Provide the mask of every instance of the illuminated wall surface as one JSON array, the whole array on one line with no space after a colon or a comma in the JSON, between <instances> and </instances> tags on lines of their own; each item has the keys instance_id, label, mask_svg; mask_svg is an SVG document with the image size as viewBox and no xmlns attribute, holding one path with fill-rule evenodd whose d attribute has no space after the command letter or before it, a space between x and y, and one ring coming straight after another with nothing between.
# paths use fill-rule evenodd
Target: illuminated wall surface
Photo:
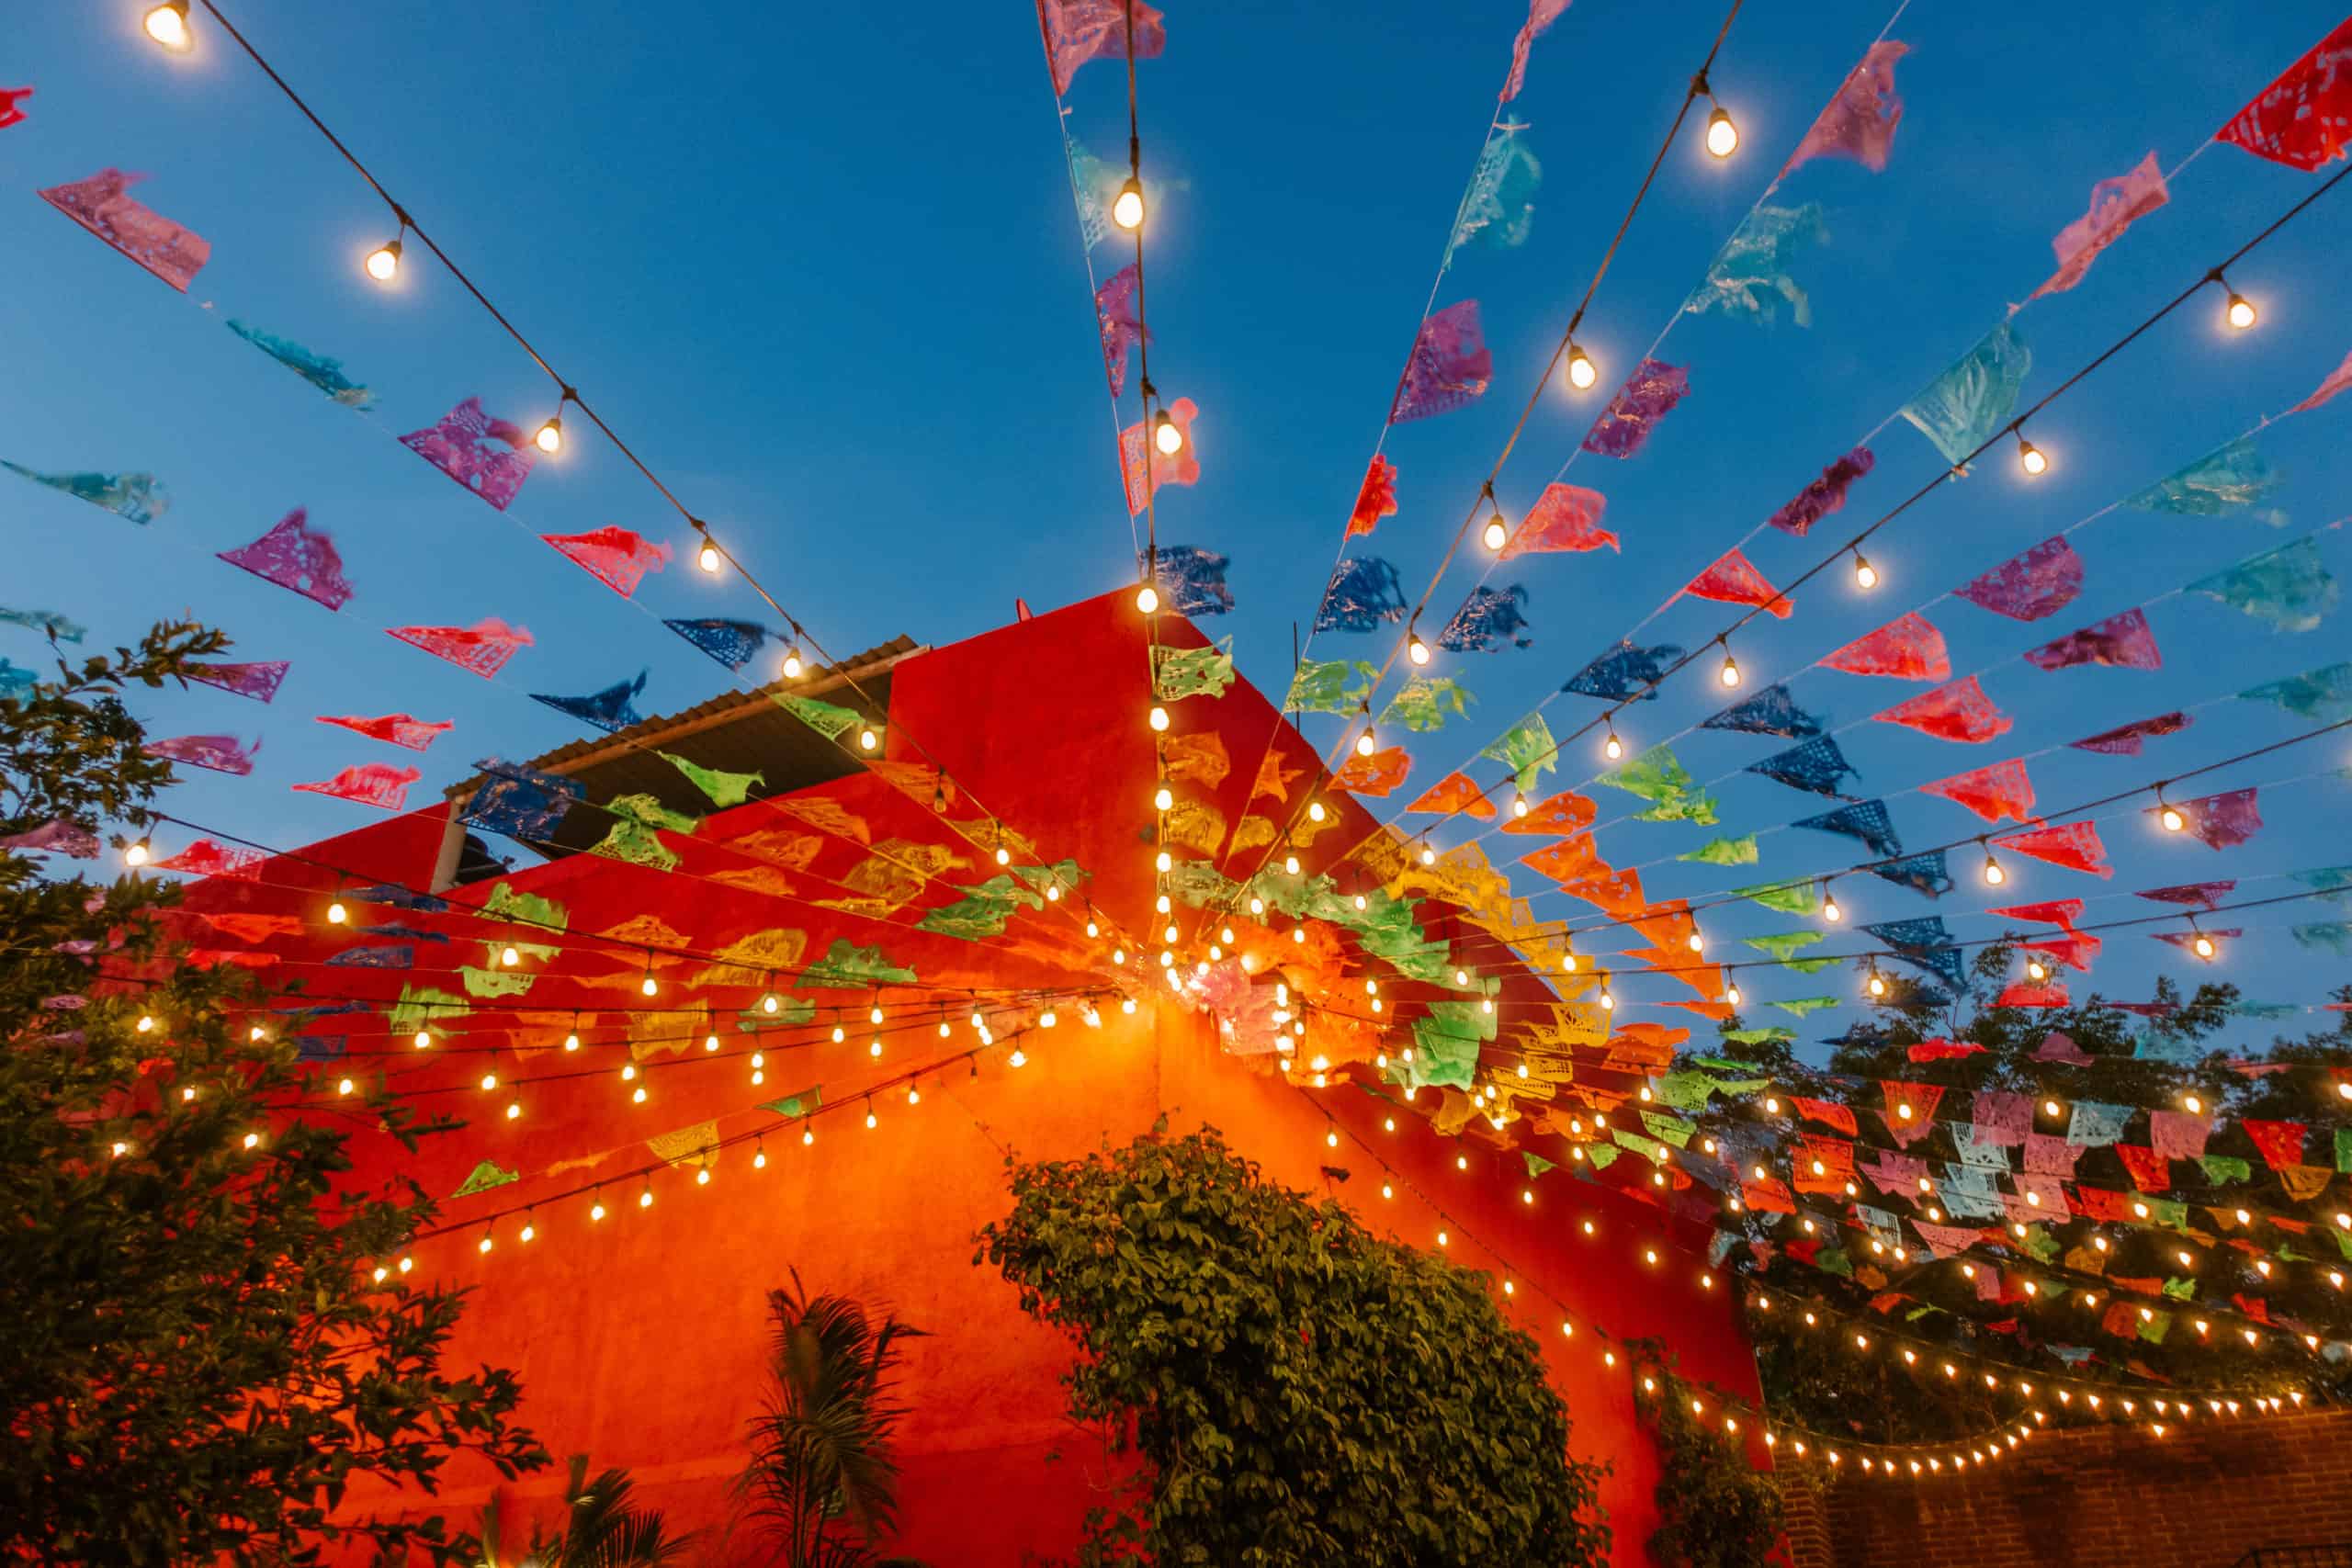
<instances>
[{"instance_id":1,"label":"illuminated wall surface","mask_svg":"<svg viewBox=\"0 0 2352 1568\"><path fill-rule=\"evenodd\" d=\"M1424 1116L1370 1097L1371 1062L1335 1071L1324 1090L1221 1049L1215 1017L1171 1001L1133 936L1125 974L1144 1005L1124 1016L1109 991L1115 931L1152 935L1150 682L1141 620L1123 593L901 659L889 672L888 760L916 761L916 739L968 795L1050 862L1077 859L1103 935L1088 942L1080 898L1017 916L1004 939L976 942L912 929L934 887L880 915L820 906L888 840L952 847L966 858L945 878L978 883L998 869L941 830L927 784L902 790L868 771L721 811L669 844L684 858L671 873L584 852L448 889L461 909L503 885L563 905L569 929L526 993L439 1010L431 1052L388 1033L384 1010L325 1015L301 1027L345 1048L320 1081L379 1070L469 1123L411 1160L379 1138L359 1139L362 1179L405 1170L446 1198L487 1161L518 1179L444 1203L448 1234L418 1243L413 1277L477 1287L451 1361L513 1366L527 1392L523 1414L552 1451L631 1468L649 1500L688 1527L719 1519L761 1393L767 1292L797 1268L807 1286L886 1304L930 1335L907 1348L900 1551L938 1563L1007 1564L1069 1551L1106 1465L1098 1438L1062 1416L1066 1343L1017 1311L1014 1290L973 1261L975 1230L1008 1209L1004 1158L1069 1156L1141 1134L1164 1114L1174 1133L1209 1123L1280 1182L1340 1201L1396 1236L1513 1280L1504 1308L1535 1335L1574 1418L1574 1451L1615 1467L1602 1487L1621 1562L1644 1562L1657 1461L1634 1412L1628 1365L1604 1365L1605 1335L1661 1337L1689 1374L1752 1398L1754 1367L1722 1279L1702 1280L1705 1227L1673 1219L1625 1166L1592 1181L1548 1135L1435 1133ZM497 944L524 938L448 914L356 905L351 931L318 919L334 874L277 861L254 884L212 879L190 894L199 909L303 912L303 935L273 941L272 982L326 996L395 998L403 984L462 994L457 965L498 967ZM766 989L767 973L655 954L658 998L639 993L648 961L628 941L712 955L761 931L786 977L846 940L917 971L916 984L883 986L885 1052L871 1055L870 987L777 989L820 1009L813 1021L755 1038L740 1026ZM447 885L458 844L439 807L307 851L359 881ZM1172 704L1174 735L1217 731L1232 761L1222 782L1182 788L1238 822L1277 715L1240 683L1221 697ZM1028 987L1096 990L1102 1027L1085 1028L1078 1006L974 1057L967 987L1010 1021L1002 991ZM384 920L454 933L447 943L421 940L414 971L322 964ZM657 1159L646 1142L708 1124L720 1144L709 1168ZM469 1522L494 1477L458 1464L436 1506ZM1239 951L1287 963L1288 921L1242 931ZM803 1125L759 1106L818 1085L824 1109ZM1300 1054L1368 1055L1361 1032L1326 1037L1318 1021ZM1373 820L1336 795L1335 845L1354 842ZM566 750L550 767L618 765L601 741ZM723 726L700 732L710 765L739 766ZM1504 976L1504 1002L1549 998L1530 975ZM555 1472L526 1481L516 1495L543 1503L561 1483ZM918 1105L906 1103L905 1074L936 1061ZM1453 916L1421 906L1430 936L1461 933ZM1162 640L1198 646L1188 624L1163 616ZM1561 1162L1531 1182L1521 1146ZM1285 728L1277 744L1304 764L1310 748ZM775 866L761 892L747 841ZM1408 1016L1415 987L1383 988ZM562 1049L577 1007L582 1049Z\"/></svg>"}]
</instances>

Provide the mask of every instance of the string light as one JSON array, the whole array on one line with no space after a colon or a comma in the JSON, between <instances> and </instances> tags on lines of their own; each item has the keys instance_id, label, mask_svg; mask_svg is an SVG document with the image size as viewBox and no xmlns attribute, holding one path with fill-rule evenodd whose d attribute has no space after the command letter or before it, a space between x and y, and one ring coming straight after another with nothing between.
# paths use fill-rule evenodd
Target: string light
<instances>
[{"instance_id":1,"label":"string light","mask_svg":"<svg viewBox=\"0 0 2352 1568\"><path fill-rule=\"evenodd\" d=\"M1603 748L1604 757L1612 761L1621 759L1623 753L1623 746L1613 728L1613 723L1610 723L1607 728Z\"/></svg>"},{"instance_id":2,"label":"string light","mask_svg":"<svg viewBox=\"0 0 2352 1568\"><path fill-rule=\"evenodd\" d=\"M2211 936L2197 930L2192 943L2193 952L2200 958L2210 960L2215 956L2217 950L2216 945ZM2196 929L2192 920L2192 930Z\"/></svg>"},{"instance_id":3,"label":"string light","mask_svg":"<svg viewBox=\"0 0 2352 1568\"><path fill-rule=\"evenodd\" d=\"M572 400L571 389L566 388L561 392L557 412L537 430L533 438L534 444L541 453L550 455L559 454L564 444L560 409ZM714 553L707 544L703 548L706 556ZM704 570L712 570L707 563Z\"/></svg>"},{"instance_id":4,"label":"string light","mask_svg":"<svg viewBox=\"0 0 2352 1568\"><path fill-rule=\"evenodd\" d=\"M1724 996L1724 999L1729 1006L1737 1007L1741 1002L1741 994L1739 988L1735 982L1727 982Z\"/></svg>"},{"instance_id":5,"label":"string light","mask_svg":"<svg viewBox=\"0 0 2352 1568\"><path fill-rule=\"evenodd\" d=\"M1989 886L1998 886L2006 881L2006 871L1988 849L1982 874L1984 881Z\"/></svg>"},{"instance_id":6,"label":"string light","mask_svg":"<svg viewBox=\"0 0 2352 1568\"><path fill-rule=\"evenodd\" d=\"M509 944L503 948L501 955L502 965L510 968L518 966L522 961L519 951L514 945Z\"/></svg>"},{"instance_id":7,"label":"string light","mask_svg":"<svg viewBox=\"0 0 2352 1568\"><path fill-rule=\"evenodd\" d=\"M1712 107L1704 130L1704 144L1707 152L1717 160L1728 159L1736 150L1740 140L1737 128L1730 116L1713 97L1706 72L1702 70L1693 78L1691 96L1706 96Z\"/></svg>"},{"instance_id":8,"label":"string light","mask_svg":"<svg viewBox=\"0 0 2352 1568\"><path fill-rule=\"evenodd\" d=\"M861 728L858 739L861 750L869 752L877 749L880 743L879 734L869 725Z\"/></svg>"},{"instance_id":9,"label":"string light","mask_svg":"<svg viewBox=\"0 0 2352 1568\"><path fill-rule=\"evenodd\" d=\"M1432 655L1429 646L1415 630L1408 632L1407 649L1409 661L1416 666L1427 666L1430 661Z\"/></svg>"},{"instance_id":10,"label":"string light","mask_svg":"<svg viewBox=\"0 0 2352 1568\"><path fill-rule=\"evenodd\" d=\"M432 1043L432 1036L428 1028L420 1027L413 1035L414 1048L421 1050L429 1048Z\"/></svg>"},{"instance_id":11,"label":"string light","mask_svg":"<svg viewBox=\"0 0 2352 1568\"><path fill-rule=\"evenodd\" d=\"M1726 643L1723 643L1724 649L1724 658L1718 675L1720 684L1726 689L1736 688L1741 684L1742 675Z\"/></svg>"},{"instance_id":12,"label":"string light","mask_svg":"<svg viewBox=\"0 0 2352 1568\"><path fill-rule=\"evenodd\" d=\"M1146 217L1143 189L1138 177L1132 175L1122 186L1113 203L1111 212L1114 222L1122 230L1133 231L1140 229Z\"/></svg>"},{"instance_id":13,"label":"string light","mask_svg":"<svg viewBox=\"0 0 2352 1568\"><path fill-rule=\"evenodd\" d=\"M1159 606L1159 596L1154 584L1148 581L1139 586L1135 596L1135 603L1137 611L1147 615L1156 613Z\"/></svg>"},{"instance_id":14,"label":"string light","mask_svg":"<svg viewBox=\"0 0 2352 1568\"><path fill-rule=\"evenodd\" d=\"M804 667L800 653L796 647L787 649L782 665L782 674L788 679L797 679L803 672Z\"/></svg>"},{"instance_id":15,"label":"string light","mask_svg":"<svg viewBox=\"0 0 2352 1568\"><path fill-rule=\"evenodd\" d=\"M152 855L152 847L148 838L143 836L126 846L124 852L124 861L127 865L135 868L146 864Z\"/></svg>"},{"instance_id":16,"label":"string light","mask_svg":"<svg viewBox=\"0 0 2352 1568\"><path fill-rule=\"evenodd\" d=\"M1843 919L1843 911L1826 882L1823 886L1822 917L1826 922L1837 923Z\"/></svg>"},{"instance_id":17,"label":"string light","mask_svg":"<svg viewBox=\"0 0 2352 1568\"><path fill-rule=\"evenodd\" d=\"M141 1033L152 1032L157 1022L151 1014L141 1013L136 1021L136 1031ZM2352 1084L2339 1087L2352 1088Z\"/></svg>"},{"instance_id":18,"label":"string light","mask_svg":"<svg viewBox=\"0 0 2352 1568\"><path fill-rule=\"evenodd\" d=\"M1490 551L1500 551L1509 539L1509 526L1498 507L1495 505L1490 491L1487 498L1493 508L1484 525L1481 537L1486 547Z\"/></svg>"},{"instance_id":19,"label":"string light","mask_svg":"<svg viewBox=\"0 0 2352 1568\"><path fill-rule=\"evenodd\" d=\"M2212 281L2221 286L2225 292L2224 321L2229 327L2239 332L2249 330L2256 324L2258 314L2254 304L2229 286L2217 268L2211 276Z\"/></svg>"},{"instance_id":20,"label":"string light","mask_svg":"<svg viewBox=\"0 0 2352 1568\"><path fill-rule=\"evenodd\" d=\"M649 998L656 996L659 990L659 984L651 970L650 957L640 983L640 993Z\"/></svg>"},{"instance_id":21,"label":"string light","mask_svg":"<svg viewBox=\"0 0 2352 1568\"><path fill-rule=\"evenodd\" d=\"M1513 816L1518 818L1524 818L1529 815L1532 806L1523 793L1516 793L1512 804Z\"/></svg>"},{"instance_id":22,"label":"string light","mask_svg":"<svg viewBox=\"0 0 2352 1568\"><path fill-rule=\"evenodd\" d=\"M1578 390L1589 390L1596 384L1599 378L1597 367L1585 351L1571 339L1566 367L1566 379L1572 388Z\"/></svg>"},{"instance_id":23,"label":"string light","mask_svg":"<svg viewBox=\"0 0 2352 1568\"><path fill-rule=\"evenodd\" d=\"M1358 757L1369 758L1374 755L1377 746L1374 731L1368 726L1358 738L1355 743L1355 750Z\"/></svg>"},{"instance_id":24,"label":"string light","mask_svg":"<svg viewBox=\"0 0 2352 1568\"><path fill-rule=\"evenodd\" d=\"M162 47L175 52L184 52L192 47L193 38L188 23L187 0L165 0L145 13L142 25L150 39Z\"/></svg>"},{"instance_id":25,"label":"string light","mask_svg":"<svg viewBox=\"0 0 2352 1568\"><path fill-rule=\"evenodd\" d=\"M723 563L723 557L715 543L706 538L697 552L697 568L707 574L718 574ZM787 651L786 674L797 675L798 670L792 667L798 663L797 651Z\"/></svg>"},{"instance_id":26,"label":"string light","mask_svg":"<svg viewBox=\"0 0 2352 1568\"><path fill-rule=\"evenodd\" d=\"M2046 472L2050 465L2048 457L2023 436L2021 430L2018 434L2018 459L2021 469L2029 477L2039 477Z\"/></svg>"},{"instance_id":27,"label":"string light","mask_svg":"<svg viewBox=\"0 0 2352 1568\"><path fill-rule=\"evenodd\" d=\"M1887 985L1883 976L1877 971L1874 963L1870 967L1866 983L1869 993L1874 998L1882 998L1886 994Z\"/></svg>"},{"instance_id":28,"label":"string light","mask_svg":"<svg viewBox=\"0 0 2352 1568\"><path fill-rule=\"evenodd\" d=\"M2163 800L2163 786L2159 786L2157 795L2160 808L2159 820L2164 829L2169 832L2181 832L2188 825L2186 817L2176 806Z\"/></svg>"},{"instance_id":29,"label":"string light","mask_svg":"<svg viewBox=\"0 0 2352 1568\"><path fill-rule=\"evenodd\" d=\"M1170 718L1165 707L1155 704L1149 710L1148 721L1150 728L1156 732L1164 732L1170 728Z\"/></svg>"},{"instance_id":30,"label":"string light","mask_svg":"<svg viewBox=\"0 0 2352 1568\"><path fill-rule=\"evenodd\" d=\"M347 908L338 895L331 903L326 913L326 919L332 925L343 925L347 923L349 916Z\"/></svg>"},{"instance_id":31,"label":"string light","mask_svg":"<svg viewBox=\"0 0 2352 1568\"><path fill-rule=\"evenodd\" d=\"M1854 574L1857 586L1860 589L1866 591L1875 588L1880 581L1879 573L1868 559L1857 549L1854 558Z\"/></svg>"},{"instance_id":32,"label":"string light","mask_svg":"<svg viewBox=\"0 0 2352 1568\"><path fill-rule=\"evenodd\" d=\"M1160 454L1172 457L1182 450L1185 438L1182 431L1164 407L1156 416L1154 433L1155 444Z\"/></svg>"}]
</instances>

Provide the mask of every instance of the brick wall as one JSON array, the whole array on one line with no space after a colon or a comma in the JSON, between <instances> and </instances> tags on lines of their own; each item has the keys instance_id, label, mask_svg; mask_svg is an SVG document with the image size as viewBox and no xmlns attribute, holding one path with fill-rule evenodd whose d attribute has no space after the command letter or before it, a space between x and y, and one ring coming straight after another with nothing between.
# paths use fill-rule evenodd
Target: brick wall
<instances>
[{"instance_id":1,"label":"brick wall","mask_svg":"<svg viewBox=\"0 0 2352 1568\"><path fill-rule=\"evenodd\" d=\"M1793 1471L1782 1482L1794 1568L1858 1568L1889 1563L1909 1568L2228 1568L2256 1547L2352 1542L2352 1411L2192 1423L2158 1439L2139 1427L2109 1427L2042 1433L1993 1468L1917 1481L1865 1475L1848 1459L1835 1481L1814 1484Z\"/></svg>"}]
</instances>

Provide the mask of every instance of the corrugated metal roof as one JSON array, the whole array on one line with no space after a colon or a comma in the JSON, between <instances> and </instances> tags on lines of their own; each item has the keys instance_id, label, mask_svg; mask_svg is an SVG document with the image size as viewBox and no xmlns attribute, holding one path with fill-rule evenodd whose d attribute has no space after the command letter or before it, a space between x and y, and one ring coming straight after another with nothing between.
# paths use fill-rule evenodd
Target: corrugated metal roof
<instances>
[{"instance_id":1,"label":"corrugated metal roof","mask_svg":"<svg viewBox=\"0 0 2352 1568\"><path fill-rule=\"evenodd\" d=\"M888 714L891 668L923 647L902 635L832 666L807 671L798 680L779 680L752 691L729 691L673 715L651 716L621 732L583 738L528 761L530 768L581 781L590 803L602 803L625 794L653 795L665 807L700 817L715 807L695 784L656 752L680 757L705 768L761 775L748 797L756 801L858 773L860 761L769 700L779 692L840 702L852 679L880 713ZM613 819L602 810L577 810L566 815L548 852L558 855L585 850L603 837ZM478 774L446 791L452 800L470 795L483 782ZM866 701L854 697L842 705L866 707Z\"/></svg>"}]
</instances>

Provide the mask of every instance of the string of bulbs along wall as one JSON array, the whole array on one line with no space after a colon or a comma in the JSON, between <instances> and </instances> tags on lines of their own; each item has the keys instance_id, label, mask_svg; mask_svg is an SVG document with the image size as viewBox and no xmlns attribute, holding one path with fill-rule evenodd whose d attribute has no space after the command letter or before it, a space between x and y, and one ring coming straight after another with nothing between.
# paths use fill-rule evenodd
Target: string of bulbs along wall
<instances>
[{"instance_id":1,"label":"string of bulbs along wall","mask_svg":"<svg viewBox=\"0 0 2352 1568\"><path fill-rule=\"evenodd\" d=\"M2254 325L2253 307L2227 284L2226 273L2339 186L2351 168L2332 175L2109 346L1961 458L1950 465L1776 592L1782 598L1849 557L1860 558L1860 546L1946 483L1964 474L1972 463L2005 442L2016 442L2019 469L2030 479L2048 471L2049 458L2024 434L2027 423L2208 288L2219 288L2224 294L2223 317L2230 324ZM1601 712L1562 737L1538 761L1555 758L1567 744L1602 727L1614 740L1614 717L1715 649L1722 651L1713 683L1723 691L1736 690L1744 681L1729 641L1770 606L1751 606L1706 641L1669 661L1657 675L1645 679L1629 696L1612 700ZM1492 807L1501 782L1478 789L1473 801ZM1467 802L1446 812L1439 827L1469 810ZM1361 843L1340 854L1343 862L1363 847Z\"/></svg>"},{"instance_id":2,"label":"string of bulbs along wall","mask_svg":"<svg viewBox=\"0 0 2352 1568\"><path fill-rule=\"evenodd\" d=\"M686 522L700 542L696 563L708 574L729 570L787 625L797 641L786 659L797 663L802 647L832 666L871 716L883 708L739 559L552 365L421 225L212 0L196 0L207 16L251 60L390 209L398 228L394 237L365 258L365 272L379 283L391 284L402 275L404 243L413 235L559 389L558 408L532 436L537 450L552 456L563 450L567 440L562 422L567 406L587 420ZM149 39L171 52L187 52L196 46L189 0L164 0L145 12L142 24ZM963 831L965 825L945 816L946 786L953 784L989 825L1002 823L903 725L891 728L943 781L935 815L976 850L993 848ZM870 717L859 728L857 761L869 764L880 749L881 739Z\"/></svg>"},{"instance_id":3,"label":"string of bulbs along wall","mask_svg":"<svg viewBox=\"0 0 2352 1568\"><path fill-rule=\"evenodd\" d=\"M1733 1L1698 72L1694 74L1675 116L1557 343L1480 487L1478 496L1454 533L1428 587L1423 590L1408 621L1405 637L1392 645L1378 668L1372 689L1376 692L1401 652L1416 664L1427 664L1430 652L1417 632L1417 623L1483 505L1492 505L1493 486L1518 444L1555 373L1565 364L1569 384L1587 390L1598 381L1598 369L1575 337L1695 102L1704 96L1712 107L1704 135L1708 152L1718 160L1730 156L1739 142L1736 125L1713 95L1710 73L1744 0ZM1363 731L1353 745L1361 756L1376 750L1366 694ZM1261 768L1282 728L1279 715L1256 766ZM1331 758L1341 754L1347 744L1344 736L1317 770L1328 778ZM1296 826L1298 808L1293 808L1275 841L1288 839ZM1252 878L1272 859L1272 844L1268 845L1250 874ZM1230 860L1229 851L1217 859L1221 874Z\"/></svg>"}]
</instances>

